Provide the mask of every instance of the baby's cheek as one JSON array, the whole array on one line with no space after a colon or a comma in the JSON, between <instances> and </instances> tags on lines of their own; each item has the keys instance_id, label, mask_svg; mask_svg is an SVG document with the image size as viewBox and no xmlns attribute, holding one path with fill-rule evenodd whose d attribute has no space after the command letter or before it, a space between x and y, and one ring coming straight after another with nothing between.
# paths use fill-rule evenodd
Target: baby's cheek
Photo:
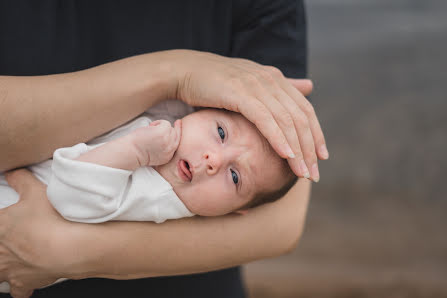
<instances>
[{"instance_id":1,"label":"baby's cheek","mask_svg":"<svg viewBox=\"0 0 447 298\"><path fill-rule=\"evenodd\" d=\"M198 212L196 213L206 216L211 216L222 215L223 205L224 201L220 192L221 191L207 185L200 185L202 186L193 190L194 196L192 204L194 205L194 207Z\"/></svg>"}]
</instances>

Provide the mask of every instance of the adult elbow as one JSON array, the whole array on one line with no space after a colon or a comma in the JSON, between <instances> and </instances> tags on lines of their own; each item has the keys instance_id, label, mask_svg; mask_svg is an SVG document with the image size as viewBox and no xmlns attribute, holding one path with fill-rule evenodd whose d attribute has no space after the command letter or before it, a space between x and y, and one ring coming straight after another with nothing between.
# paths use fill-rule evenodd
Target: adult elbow
<instances>
[{"instance_id":1,"label":"adult elbow","mask_svg":"<svg viewBox=\"0 0 447 298\"><path fill-rule=\"evenodd\" d=\"M294 251L298 245L302 237L304 231L306 219L306 209L304 205L300 213L293 217L293 219L289 222L284 224L281 228L282 233L281 234L281 249L280 254L286 254L290 253Z\"/></svg>"},{"instance_id":2,"label":"adult elbow","mask_svg":"<svg viewBox=\"0 0 447 298\"><path fill-rule=\"evenodd\" d=\"M305 224L300 224L297 228L295 225L294 229L290 229L287 236L285 240L286 240L284 244L282 254L288 254L294 251L298 245L302 236L304 228L303 225Z\"/></svg>"},{"instance_id":3,"label":"adult elbow","mask_svg":"<svg viewBox=\"0 0 447 298\"><path fill-rule=\"evenodd\" d=\"M283 255L288 254L294 251L298 245L302 236L303 232L303 223L295 224L288 227L283 227L280 232L277 233L277 236L274 241L274 245L269 247L271 247L270 255L267 257L277 257Z\"/></svg>"}]
</instances>

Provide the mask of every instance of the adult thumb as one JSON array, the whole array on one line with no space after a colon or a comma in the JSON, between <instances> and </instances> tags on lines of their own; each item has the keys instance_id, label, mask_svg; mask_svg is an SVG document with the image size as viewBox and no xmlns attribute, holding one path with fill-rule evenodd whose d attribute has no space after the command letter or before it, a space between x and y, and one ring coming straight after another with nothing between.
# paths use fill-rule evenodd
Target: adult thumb
<instances>
[{"instance_id":1,"label":"adult thumb","mask_svg":"<svg viewBox=\"0 0 447 298\"><path fill-rule=\"evenodd\" d=\"M288 78L289 82L299 91L305 96L306 96L310 95L313 90L313 84L311 80L307 79L298 79Z\"/></svg>"},{"instance_id":2,"label":"adult thumb","mask_svg":"<svg viewBox=\"0 0 447 298\"><path fill-rule=\"evenodd\" d=\"M28 170L23 168L11 171L5 173L5 176L6 180L11 187L20 195L25 194L26 190L34 186L39 186L37 187L44 185Z\"/></svg>"}]
</instances>

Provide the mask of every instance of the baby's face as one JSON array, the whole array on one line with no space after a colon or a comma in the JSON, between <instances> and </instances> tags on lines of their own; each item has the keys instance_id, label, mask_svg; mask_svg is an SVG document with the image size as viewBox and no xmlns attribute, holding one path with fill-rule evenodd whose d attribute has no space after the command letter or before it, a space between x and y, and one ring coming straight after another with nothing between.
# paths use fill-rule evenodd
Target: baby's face
<instances>
[{"instance_id":1,"label":"baby's face","mask_svg":"<svg viewBox=\"0 0 447 298\"><path fill-rule=\"evenodd\" d=\"M280 157L268 149L268 145L255 126L240 114L217 110L201 110L182 118L182 134L179 146L175 154L169 163L155 168L172 186L177 195L192 213L204 216L216 216L226 214L236 210L247 204L259 190L273 190L276 186L281 184L282 175L280 175Z\"/></svg>"}]
</instances>

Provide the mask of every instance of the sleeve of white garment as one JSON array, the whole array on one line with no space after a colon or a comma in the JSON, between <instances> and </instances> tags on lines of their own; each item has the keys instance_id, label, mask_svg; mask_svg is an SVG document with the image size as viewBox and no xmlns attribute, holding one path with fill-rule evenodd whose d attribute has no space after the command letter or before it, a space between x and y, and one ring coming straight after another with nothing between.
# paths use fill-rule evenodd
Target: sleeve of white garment
<instances>
[{"instance_id":1,"label":"sleeve of white garment","mask_svg":"<svg viewBox=\"0 0 447 298\"><path fill-rule=\"evenodd\" d=\"M165 180L151 167L142 167L133 172L75 160L79 156L97 146L90 146L83 143L71 147L58 149L53 155L52 174L47 190L48 198L57 211L65 218L72 221L91 223L103 222L113 220L152 221L159 223L169 219L191 216L193 215L185 206L177 196L169 183Z\"/></svg>"}]
</instances>

